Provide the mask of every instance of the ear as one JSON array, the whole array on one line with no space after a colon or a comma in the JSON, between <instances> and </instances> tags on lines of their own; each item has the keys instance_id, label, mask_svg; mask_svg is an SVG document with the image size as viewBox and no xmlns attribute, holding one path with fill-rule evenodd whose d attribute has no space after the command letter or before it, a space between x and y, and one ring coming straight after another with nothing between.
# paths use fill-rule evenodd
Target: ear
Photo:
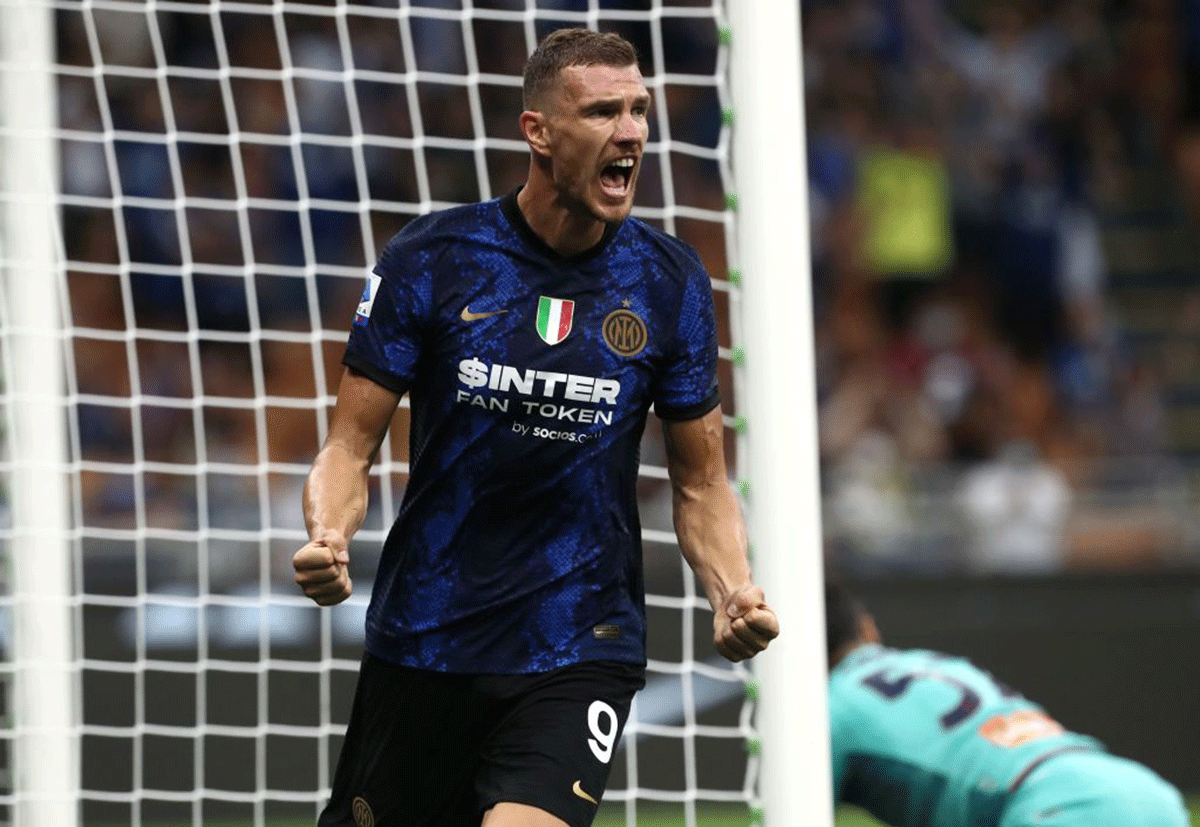
<instances>
[{"instance_id":1,"label":"ear","mask_svg":"<svg viewBox=\"0 0 1200 827\"><path fill-rule=\"evenodd\" d=\"M548 120L545 114L539 111L527 110L520 115L519 121L523 136L534 153L543 156L550 156L550 151L548 129Z\"/></svg>"}]
</instances>

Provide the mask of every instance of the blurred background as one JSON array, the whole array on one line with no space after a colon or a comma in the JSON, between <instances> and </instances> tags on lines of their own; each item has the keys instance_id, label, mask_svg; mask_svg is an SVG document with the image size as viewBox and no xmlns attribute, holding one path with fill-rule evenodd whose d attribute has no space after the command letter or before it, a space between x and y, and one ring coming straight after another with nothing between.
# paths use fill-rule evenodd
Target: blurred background
<instances>
[{"instance_id":1,"label":"blurred background","mask_svg":"<svg viewBox=\"0 0 1200 827\"><path fill-rule=\"evenodd\" d=\"M830 553L841 566L864 575L1149 570L1197 567L1196 463L1200 450L1200 9L1195 2L857 0L803 5L812 242L822 456ZM458 20L415 19L412 47L372 16L350 17L343 34L330 16L292 14L282 55L269 15L225 13L220 50L205 14L161 11L153 30L136 11L71 12L59 13L65 245L70 260L95 265L132 262L127 284L94 265L69 274L74 324L99 330L198 327L208 331L344 329L375 251L425 203L459 203L510 191L522 181L527 160L515 130L519 88L483 84L475 102L462 85L418 83L420 123L413 124L405 84L383 80L414 62L425 72L466 73ZM316 390L304 342L267 348L257 381L245 349L205 336L200 346L206 391L217 396L261 382L284 397ZM722 124L714 90L667 87L671 140L713 146ZM133 429L127 413L100 406L80 411L81 447L93 455L129 456ZM666 72L713 72L712 21L683 22L663 45ZM678 153L671 160L677 201L720 211L725 197L715 163ZM483 22L475 35L477 71L517 74L523 61L520 25ZM76 352L85 391L130 382L123 343L88 340ZM195 454L190 411L158 410L142 423L146 448L168 459ZM185 346L157 342L139 358L141 392L177 397L191 377L175 369ZM304 415L273 410L268 449L271 461L306 461L313 454L315 427ZM208 433L210 459L259 453L254 421L214 413ZM674 229L699 247L716 280L726 276L723 240L679 218ZM129 497L109 484L90 492L89 512L129 514ZM638 194L650 221L665 201L652 153ZM499 144L486 152L487 187L479 184L473 105ZM189 510L163 478L147 490L147 509ZM347 36L357 74L355 106L346 101L339 36ZM219 53L245 70L230 79L208 79ZM625 32L651 54L646 27L630 23ZM151 68L164 59L181 70L163 84ZM426 139L419 175L413 161L413 135ZM296 271L317 270L316 295ZM119 212L107 201L115 186L125 196ZM257 267L250 291L243 271L248 260ZM100 87L89 68L109 63ZM294 85L273 76L294 66ZM367 135L361 152L347 139Z\"/></svg>"},{"instance_id":2,"label":"blurred background","mask_svg":"<svg viewBox=\"0 0 1200 827\"><path fill-rule=\"evenodd\" d=\"M862 591L896 645L925 645L972 656L1075 727L1154 767L1187 791L1200 793L1200 510L1200 1L1182 0L806 0L802 4L813 294L825 556ZM649 0L468 3L480 15L464 27L459 0L412 0L404 26L395 26L396 2L315 3L281 12L266 6L62 2L56 8L63 231L76 393L72 424L82 536L77 569L85 599L84 651L98 662L256 657L326 636L316 656L353 657L361 635L361 602L320 622L294 598L289 559L303 539L298 492L321 437L364 272L388 237L422 210L504 194L523 182L528 153L516 130L520 71L534 36L603 9L602 28L619 30L638 45L657 102L636 213L695 245L712 275L721 320L726 414L754 415L735 406L727 175L719 151L727 135L720 21L695 14L646 22ZM225 716L184 680L94 669L84 671L85 717L116 727L156 720L183 727ZM664 478L650 474L641 483L650 590L684 595ZM373 508L355 555L356 582L366 584L405 477L406 441L395 437L373 480ZM127 783L125 764L94 746L94 771L116 803L95 802L96 819L124 819L126 789L190 785L194 766ZM230 673L208 689L282 708L313 687L268 688ZM673 652L682 633L677 620L660 623L651 647ZM327 725L330 716L300 706L280 719ZM642 449L647 467L663 464L655 426ZM320 780L306 771L271 786L309 788ZM150 701L113 702L137 685ZM332 697L350 685L335 676ZM136 608L120 599L149 594Z\"/></svg>"},{"instance_id":3,"label":"blurred background","mask_svg":"<svg viewBox=\"0 0 1200 827\"><path fill-rule=\"evenodd\" d=\"M1200 148L1200 5L1168 2L898 2L804 3L810 190L820 372L821 449L829 502L827 527L837 560L862 574L938 572L1009 573L1159 569L1196 566L1195 459L1200 448L1195 340L1200 298L1200 183L1196 171Z\"/></svg>"}]
</instances>

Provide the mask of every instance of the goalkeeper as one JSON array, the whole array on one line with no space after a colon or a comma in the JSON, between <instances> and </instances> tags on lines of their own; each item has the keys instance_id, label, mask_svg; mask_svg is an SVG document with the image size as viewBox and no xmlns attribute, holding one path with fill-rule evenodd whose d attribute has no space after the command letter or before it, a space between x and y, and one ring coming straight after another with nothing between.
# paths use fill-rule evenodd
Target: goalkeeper
<instances>
[{"instance_id":1,"label":"goalkeeper","mask_svg":"<svg viewBox=\"0 0 1200 827\"><path fill-rule=\"evenodd\" d=\"M778 632L777 620L748 569L742 514L726 477L718 388L716 324L709 277L690 246L629 216L648 132L650 100L632 45L619 36L569 28L547 35L526 63L519 127L531 151L525 186L501 198L418 217L388 242L370 276L351 329L331 428L308 477L302 506L311 541L294 555L295 580L321 606L350 596L349 543L367 511L368 473L403 394L411 394L410 475L398 515L383 547L366 618L366 651L328 805L318 824L390 827L584 827L592 822L634 693L645 683L645 613L637 491L640 442L651 404L662 421L678 542L714 610L714 647L732 662L760 653Z\"/></svg>"},{"instance_id":2,"label":"goalkeeper","mask_svg":"<svg viewBox=\"0 0 1200 827\"><path fill-rule=\"evenodd\" d=\"M874 619L841 584L829 583L825 590L834 800L859 806L892 827L1189 827L1180 792L1145 766L1110 754L1093 738L1067 731L1041 709L966 660L924 650L899 650L883 647Z\"/></svg>"}]
</instances>

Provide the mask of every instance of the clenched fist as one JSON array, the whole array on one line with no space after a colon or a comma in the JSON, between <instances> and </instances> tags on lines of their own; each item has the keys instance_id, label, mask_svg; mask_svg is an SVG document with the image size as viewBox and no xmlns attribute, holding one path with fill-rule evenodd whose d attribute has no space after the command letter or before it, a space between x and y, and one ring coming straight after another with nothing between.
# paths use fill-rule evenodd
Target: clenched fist
<instances>
[{"instance_id":1,"label":"clenched fist","mask_svg":"<svg viewBox=\"0 0 1200 827\"><path fill-rule=\"evenodd\" d=\"M346 538L337 532L327 532L304 546L293 556L293 566L295 570L295 581L307 596L319 605L328 606L339 604L352 594L352 584L348 569L349 557Z\"/></svg>"},{"instance_id":2,"label":"clenched fist","mask_svg":"<svg viewBox=\"0 0 1200 827\"><path fill-rule=\"evenodd\" d=\"M732 662L738 662L750 658L767 648L768 643L779 635L779 624L776 615L766 604L763 589L758 586L747 586L729 595L720 611L714 615L714 646L721 655Z\"/></svg>"}]
</instances>

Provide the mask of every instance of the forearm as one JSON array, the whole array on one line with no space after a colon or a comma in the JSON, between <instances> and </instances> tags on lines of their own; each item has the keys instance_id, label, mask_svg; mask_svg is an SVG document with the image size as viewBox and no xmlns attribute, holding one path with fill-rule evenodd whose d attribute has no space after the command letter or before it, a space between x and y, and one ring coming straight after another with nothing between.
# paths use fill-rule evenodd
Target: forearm
<instances>
[{"instance_id":1,"label":"forearm","mask_svg":"<svg viewBox=\"0 0 1200 827\"><path fill-rule=\"evenodd\" d=\"M723 423L721 411L717 408L699 419L665 424L664 433L667 450L669 475L672 482L674 522L682 553L703 587L714 613L714 646L721 655L735 663L762 651L779 632L778 620L766 603L763 589L752 582L748 557L745 527L739 503L726 477L723 452Z\"/></svg>"},{"instance_id":2,"label":"forearm","mask_svg":"<svg viewBox=\"0 0 1200 827\"><path fill-rule=\"evenodd\" d=\"M310 539L316 540L329 533L337 533L348 540L357 531L364 521L368 505L368 474L370 462L359 457L339 443L331 443L324 446L315 459L304 487L303 500L303 514Z\"/></svg>"},{"instance_id":3,"label":"forearm","mask_svg":"<svg viewBox=\"0 0 1200 827\"><path fill-rule=\"evenodd\" d=\"M729 483L723 478L675 486L673 501L674 525L682 553L699 580L714 611L720 611L730 594L752 583L747 553L746 531L739 504Z\"/></svg>"}]
</instances>

